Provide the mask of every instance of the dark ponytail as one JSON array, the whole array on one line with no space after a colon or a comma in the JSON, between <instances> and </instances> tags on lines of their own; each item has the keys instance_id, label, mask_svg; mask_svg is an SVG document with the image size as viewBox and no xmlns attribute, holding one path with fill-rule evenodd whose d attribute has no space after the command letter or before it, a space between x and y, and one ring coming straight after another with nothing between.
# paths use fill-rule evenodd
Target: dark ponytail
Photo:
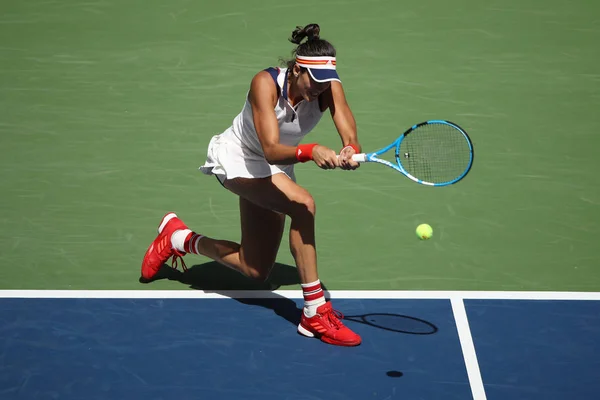
<instances>
[{"instance_id":1,"label":"dark ponytail","mask_svg":"<svg viewBox=\"0 0 600 400\"><path fill-rule=\"evenodd\" d=\"M320 38L320 28L318 24L309 24L304 27L298 26L296 28L292 33L289 41L297 45L297 46L292 52L293 58L283 62L290 69L294 67L296 55L305 56L325 56L336 57L336 51L333 45L327 41Z\"/></svg>"},{"instance_id":2,"label":"dark ponytail","mask_svg":"<svg viewBox=\"0 0 600 400\"><path fill-rule=\"evenodd\" d=\"M296 29L292 32L292 36L289 39L289 41L295 44L300 45L303 39L306 37L307 41L320 40L320 28L318 24L310 24L305 27L297 26Z\"/></svg>"}]
</instances>

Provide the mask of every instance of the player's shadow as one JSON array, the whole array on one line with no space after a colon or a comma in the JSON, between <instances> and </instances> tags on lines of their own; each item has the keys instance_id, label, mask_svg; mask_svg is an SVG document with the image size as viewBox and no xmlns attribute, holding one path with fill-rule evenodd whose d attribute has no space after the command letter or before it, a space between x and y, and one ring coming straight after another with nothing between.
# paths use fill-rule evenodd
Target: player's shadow
<instances>
[{"instance_id":1,"label":"player's shadow","mask_svg":"<svg viewBox=\"0 0 600 400\"><path fill-rule=\"evenodd\" d=\"M293 266L279 263L275 264L268 279L264 282L259 282L248 278L243 275L216 262L212 261L206 263L195 265L183 272L172 268L167 265L163 265L155 277L151 281L161 280L165 279L180 282L193 289L216 293L233 299L243 304L260 306L272 310L281 317L296 325L300 322L301 309L295 301L273 292L283 286L299 285L298 270ZM140 277L140 283L149 283L149 282ZM240 297L240 291L244 292L244 297ZM327 290L322 282L323 291ZM253 291L257 291L256 296L253 295Z\"/></svg>"},{"instance_id":2,"label":"player's shadow","mask_svg":"<svg viewBox=\"0 0 600 400\"><path fill-rule=\"evenodd\" d=\"M250 279L238 272L222 265L214 261L188 267L187 271L181 271L164 264L154 278L150 282L140 277L140 283L147 283L158 280L168 280L180 282L189 286L194 289L214 292L225 291L270 291L275 290L283 286L295 285L299 284L299 276L296 268L286 264L276 263L273 268L269 277L265 282L261 282Z\"/></svg>"},{"instance_id":3,"label":"player's shadow","mask_svg":"<svg viewBox=\"0 0 600 400\"><path fill-rule=\"evenodd\" d=\"M258 306L273 310L275 314L285 319L296 326L300 321L302 309L297 302L273 292L283 286L299 285L298 271L295 267L286 264L276 263L268 279L264 282L259 282L248 278L243 275L216 262L212 261L206 263L195 265L183 272L172 268L165 264L151 281L166 279L179 282L197 290L216 293L233 299L243 304ZM410 316L390 313L373 313L358 315L344 315L344 321L350 328L352 323L360 323L376 328L399 333L421 335L429 335L437 332L438 328L430 322ZM330 295L325 284L321 282L326 298L330 300ZM149 282L140 277L140 282L145 283ZM239 292L244 292L241 298Z\"/></svg>"}]
</instances>

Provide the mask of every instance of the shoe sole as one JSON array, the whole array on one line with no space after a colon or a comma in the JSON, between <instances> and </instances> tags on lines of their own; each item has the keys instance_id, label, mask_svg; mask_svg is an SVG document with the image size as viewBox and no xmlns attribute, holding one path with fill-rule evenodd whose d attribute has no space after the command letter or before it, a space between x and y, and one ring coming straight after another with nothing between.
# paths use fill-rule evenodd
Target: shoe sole
<instances>
[{"instance_id":1,"label":"shoe sole","mask_svg":"<svg viewBox=\"0 0 600 400\"><path fill-rule=\"evenodd\" d=\"M320 336L321 341L322 341L329 344L340 346L345 346L350 347L357 346L361 344L361 339L357 342L348 342L336 341L332 339L330 339L324 336ZM314 338L315 336L316 335L305 328L300 324L298 326L298 333L299 333L307 337Z\"/></svg>"},{"instance_id":2,"label":"shoe sole","mask_svg":"<svg viewBox=\"0 0 600 400\"><path fill-rule=\"evenodd\" d=\"M298 332L303 335L307 337L315 337L315 335L311 332L305 328L300 324L298 326Z\"/></svg>"}]
</instances>

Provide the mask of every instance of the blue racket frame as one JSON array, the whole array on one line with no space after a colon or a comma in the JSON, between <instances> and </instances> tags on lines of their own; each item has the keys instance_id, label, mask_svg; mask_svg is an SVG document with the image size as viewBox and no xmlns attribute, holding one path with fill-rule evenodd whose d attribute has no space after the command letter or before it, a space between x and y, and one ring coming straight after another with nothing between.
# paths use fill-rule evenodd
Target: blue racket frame
<instances>
[{"instance_id":1,"label":"blue racket frame","mask_svg":"<svg viewBox=\"0 0 600 400\"><path fill-rule=\"evenodd\" d=\"M474 156L474 151L472 142L468 134L460 127L456 124L446 120L429 120L412 126L397 139L386 147L376 151L368 153L354 155L353 159L360 162L373 162L382 164L394 169L413 181L423 185L440 187L450 185L456 183L464 178L469 172L473 164ZM447 125L459 131L463 136L468 144L470 152L470 156L468 164L463 172L456 178L450 181L438 183L428 182L417 178L408 173L403 167L400 158L399 150L402 142L411 132L424 125L429 124L442 124ZM377 157L381 155L395 147L395 152L396 164Z\"/></svg>"}]
</instances>

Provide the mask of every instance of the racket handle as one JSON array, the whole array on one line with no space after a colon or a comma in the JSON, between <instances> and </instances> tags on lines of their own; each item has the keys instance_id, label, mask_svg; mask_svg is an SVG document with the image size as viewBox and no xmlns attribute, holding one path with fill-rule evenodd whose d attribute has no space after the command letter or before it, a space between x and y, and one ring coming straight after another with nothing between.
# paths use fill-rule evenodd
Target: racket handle
<instances>
[{"instance_id":1,"label":"racket handle","mask_svg":"<svg viewBox=\"0 0 600 400\"><path fill-rule=\"evenodd\" d=\"M353 154L352 156L352 160L360 163L363 162L367 162L366 153L361 153L359 154ZM341 156L337 155L338 158Z\"/></svg>"},{"instance_id":2,"label":"racket handle","mask_svg":"<svg viewBox=\"0 0 600 400\"><path fill-rule=\"evenodd\" d=\"M352 157L353 160L360 163L362 162L366 162L366 155L365 153L361 153L359 154L354 154Z\"/></svg>"}]
</instances>

